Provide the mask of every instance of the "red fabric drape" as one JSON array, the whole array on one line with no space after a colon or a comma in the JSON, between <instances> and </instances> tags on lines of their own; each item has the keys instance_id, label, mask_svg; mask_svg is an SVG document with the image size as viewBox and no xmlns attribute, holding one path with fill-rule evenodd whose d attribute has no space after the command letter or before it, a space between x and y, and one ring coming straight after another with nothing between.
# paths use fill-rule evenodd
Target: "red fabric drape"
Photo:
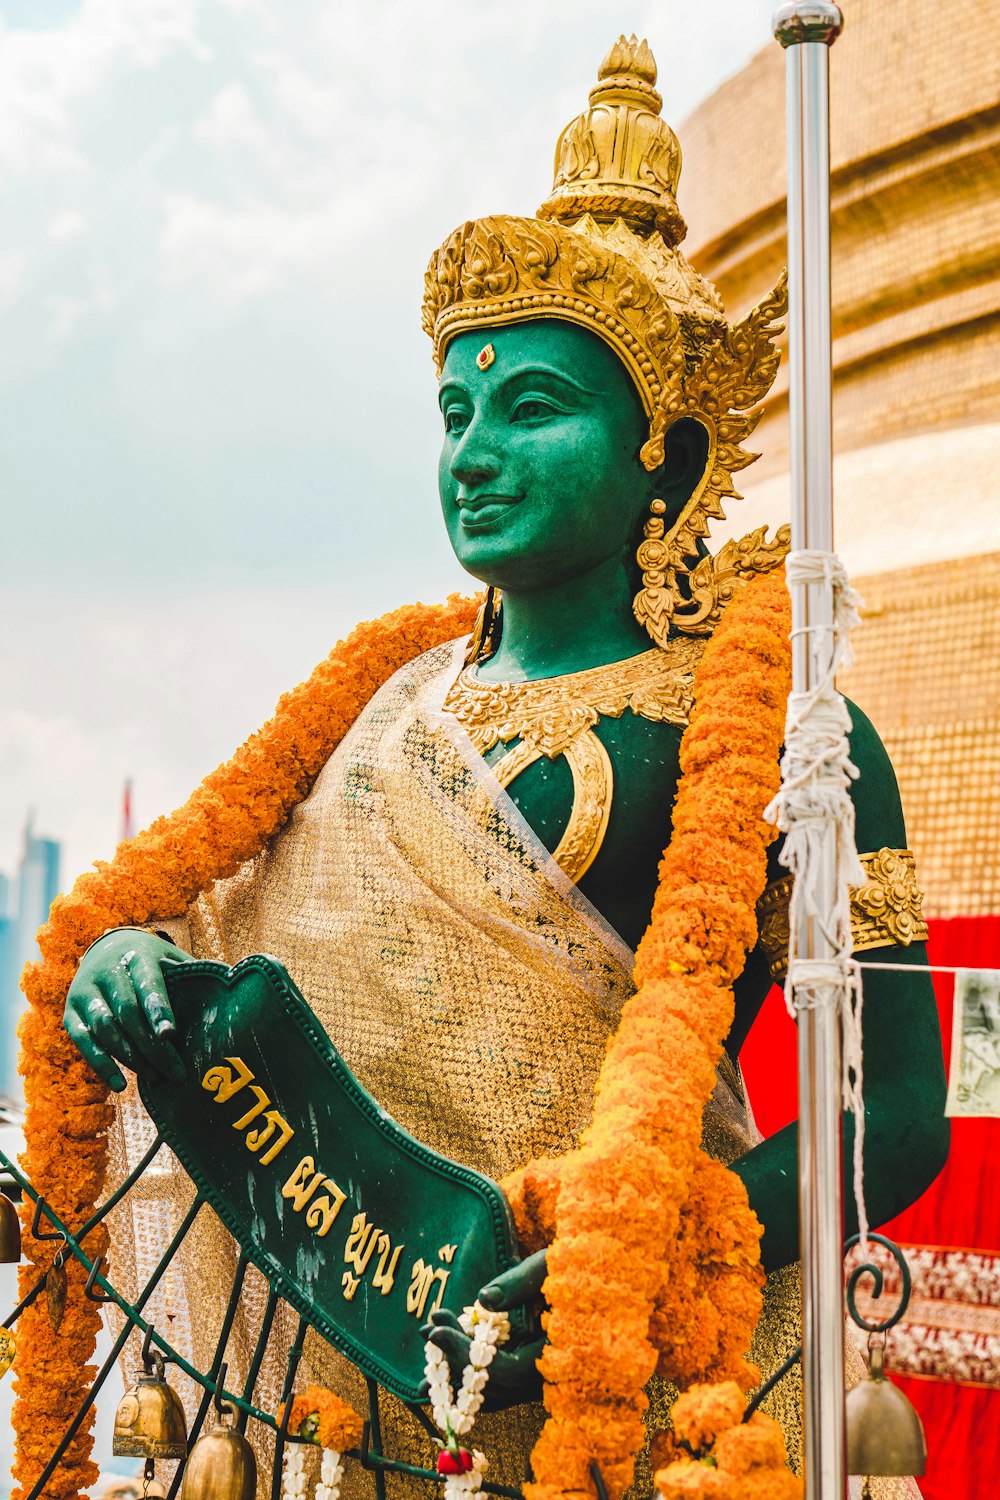
<instances>
[{"instance_id":1,"label":"red fabric drape","mask_svg":"<svg viewBox=\"0 0 1000 1500\"><path fill-rule=\"evenodd\" d=\"M995 1164L1000 1158L1000 1119L953 1119L950 1154L945 1169L912 1207L881 1228L906 1249L914 1274L914 1310L922 1314L901 1324L895 1341L899 1364L927 1371L919 1376L897 1373L893 1376L915 1405L925 1426L929 1456L927 1473L920 1485L926 1500L995 1500L1000 1491L1000 1376L997 1369L1000 1344L1000 1185ZM773 989L740 1055L747 1088L759 1127L766 1137L798 1115L794 1024L787 1015L781 990ZM1000 968L1000 916L954 918L930 922L929 962L958 967ZM934 975L946 1060L950 1049L954 983L950 975ZM892 1369L894 1346L891 1337L887 1359Z\"/></svg>"}]
</instances>

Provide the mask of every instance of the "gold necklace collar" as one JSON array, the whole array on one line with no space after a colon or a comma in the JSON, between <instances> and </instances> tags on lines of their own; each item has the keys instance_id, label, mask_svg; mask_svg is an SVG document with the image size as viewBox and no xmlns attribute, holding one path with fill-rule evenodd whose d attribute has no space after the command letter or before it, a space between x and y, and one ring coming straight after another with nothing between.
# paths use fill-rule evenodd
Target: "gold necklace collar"
<instances>
[{"instance_id":1,"label":"gold necklace collar","mask_svg":"<svg viewBox=\"0 0 1000 1500\"><path fill-rule=\"evenodd\" d=\"M628 659L557 677L518 682L483 682L473 663L465 667L447 693L443 707L462 724L479 753L485 755L499 743L519 742L493 766L495 776L506 789L523 770L543 756L553 760L564 754L573 776L574 798L568 826L553 856L570 879L579 880L596 858L606 834L613 796L613 768L605 747L593 730L602 717L620 718L626 709L648 720L686 726L692 705L694 672L706 644L702 638L670 638L665 644Z\"/></svg>"}]
</instances>

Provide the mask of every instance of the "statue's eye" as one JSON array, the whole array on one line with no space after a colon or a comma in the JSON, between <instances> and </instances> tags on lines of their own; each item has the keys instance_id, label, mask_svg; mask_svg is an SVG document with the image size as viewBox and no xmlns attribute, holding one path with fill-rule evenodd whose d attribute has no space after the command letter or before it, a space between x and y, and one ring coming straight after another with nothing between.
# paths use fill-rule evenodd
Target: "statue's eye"
<instances>
[{"instance_id":1,"label":"statue's eye","mask_svg":"<svg viewBox=\"0 0 1000 1500\"><path fill-rule=\"evenodd\" d=\"M457 433L463 431L468 424L468 416L462 409L453 407L444 413L444 425L447 433Z\"/></svg>"},{"instance_id":2,"label":"statue's eye","mask_svg":"<svg viewBox=\"0 0 1000 1500\"><path fill-rule=\"evenodd\" d=\"M554 408L547 403L536 398L529 398L518 402L512 414L512 420L523 422L539 420L552 415Z\"/></svg>"}]
</instances>

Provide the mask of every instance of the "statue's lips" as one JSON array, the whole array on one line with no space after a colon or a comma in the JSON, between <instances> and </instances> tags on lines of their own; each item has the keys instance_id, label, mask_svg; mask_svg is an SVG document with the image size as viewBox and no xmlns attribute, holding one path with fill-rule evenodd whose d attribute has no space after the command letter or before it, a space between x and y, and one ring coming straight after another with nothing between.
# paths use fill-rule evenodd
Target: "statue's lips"
<instances>
[{"instance_id":1,"label":"statue's lips","mask_svg":"<svg viewBox=\"0 0 1000 1500\"><path fill-rule=\"evenodd\" d=\"M507 512L525 499L523 495L512 496L488 494L469 498L464 498L459 501L459 514L461 527L468 532L478 532L491 529L504 519Z\"/></svg>"}]
</instances>

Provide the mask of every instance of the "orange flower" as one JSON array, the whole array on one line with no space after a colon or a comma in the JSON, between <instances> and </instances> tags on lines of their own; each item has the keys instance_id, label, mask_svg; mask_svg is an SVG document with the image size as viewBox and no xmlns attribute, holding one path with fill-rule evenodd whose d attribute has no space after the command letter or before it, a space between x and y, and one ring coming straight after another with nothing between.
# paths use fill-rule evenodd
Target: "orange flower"
<instances>
[{"instance_id":1,"label":"orange flower","mask_svg":"<svg viewBox=\"0 0 1000 1500\"><path fill-rule=\"evenodd\" d=\"M671 1418L676 1439L685 1443L698 1456L707 1455L720 1434L740 1424L744 1410L744 1398L738 1386L733 1381L715 1385L695 1385L686 1393L678 1397L671 1411Z\"/></svg>"},{"instance_id":2,"label":"orange flower","mask_svg":"<svg viewBox=\"0 0 1000 1500\"><path fill-rule=\"evenodd\" d=\"M350 1405L327 1388L309 1385L303 1394L294 1397L289 1415L287 1429L292 1435L307 1436L321 1447L341 1453L359 1446L363 1432L363 1421ZM284 1408L283 1404L276 1413L279 1424L283 1418ZM303 1433L303 1427L307 1423L309 1430Z\"/></svg>"},{"instance_id":3,"label":"orange flower","mask_svg":"<svg viewBox=\"0 0 1000 1500\"><path fill-rule=\"evenodd\" d=\"M686 1460L672 1463L665 1469L655 1473L656 1487L663 1500L735 1500L732 1490L716 1468L702 1462Z\"/></svg>"}]
</instances>

